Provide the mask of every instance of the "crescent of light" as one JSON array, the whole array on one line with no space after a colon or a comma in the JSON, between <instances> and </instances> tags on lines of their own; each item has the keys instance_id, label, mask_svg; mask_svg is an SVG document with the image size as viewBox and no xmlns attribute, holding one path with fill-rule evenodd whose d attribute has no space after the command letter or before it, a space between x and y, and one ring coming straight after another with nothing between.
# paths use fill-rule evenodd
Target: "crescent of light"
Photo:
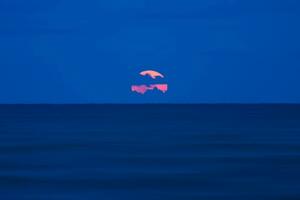
<instances>
[{"instance_id":1,"label":"crescent of light","mask_svg":"<svg viewBox=\"0 0 300 200\"><path fill-rule=\"evenodd\" d=\"M155 79L157 77L165 78L163 77L165 76L160 73L156 71L152 70L146 70L141 72L140 71L140 75L144 76L148 75L149 76L153 79Z\"/></svg>"}]
</instances>

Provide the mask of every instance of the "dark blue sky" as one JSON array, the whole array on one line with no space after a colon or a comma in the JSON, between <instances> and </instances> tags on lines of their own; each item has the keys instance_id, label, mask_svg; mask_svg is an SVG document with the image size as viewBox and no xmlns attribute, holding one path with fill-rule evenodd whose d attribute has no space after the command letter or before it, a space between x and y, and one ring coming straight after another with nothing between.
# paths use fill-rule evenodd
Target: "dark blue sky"
<instances>
[{"instance_id":1,"label":"dark blue sky","mask_svg":"<svg viewBox=\"0 0 300 200\"><path fill-rule=\"evenodd\" d=\"M82 1L70 0L0 0L0 103L132 103L143 102L197 103L237 102L242 103L281 102L300 103L300 0L123 0L111 0L107 1L95 0ZM155 69L166 75L166 81L171 89L164 95L157 92L150 92L143 96L130 92L130 85L138 82L138 72L146 69Z\"/></svg>"}]
</instances>

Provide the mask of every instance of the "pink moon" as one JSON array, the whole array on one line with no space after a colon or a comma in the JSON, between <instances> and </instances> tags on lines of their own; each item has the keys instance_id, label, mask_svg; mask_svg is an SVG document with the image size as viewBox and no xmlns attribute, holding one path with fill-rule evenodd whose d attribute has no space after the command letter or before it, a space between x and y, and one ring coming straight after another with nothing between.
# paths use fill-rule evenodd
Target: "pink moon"
<instances>
[{"instance_id":1,"label":"pink moon","mask_svg":"<svg viewBox=\"0 0 300 200\"><path fill-rule=\"evenodd\" d=\"M168 84L164 83L161 83L157 84L153 84L145 85L147 84L137 85L133 85L131 86L131 90L132 92L136 92L140 94L145 94L147 91L156 89L162 92L162 93L166 93L168 89ZM138 73L142 76L149 76L153 79L156 79L158 77L164 78L164 75L159 72L152 70L148 70Z\"/></svg>"},{"instance_id":2,"label":"pink moon","mask_svg":"<svg viewBox=\"0 0 300 200\"><path fill-rule=\"evenodd\" d=\"M158 77L164 78L164 76L160 73L156 71L152 70L148 70L140 72L140 75L144 76L148 75L149 76L153 79L157 79L155 78Z\"/></svg>"}]
</instances>

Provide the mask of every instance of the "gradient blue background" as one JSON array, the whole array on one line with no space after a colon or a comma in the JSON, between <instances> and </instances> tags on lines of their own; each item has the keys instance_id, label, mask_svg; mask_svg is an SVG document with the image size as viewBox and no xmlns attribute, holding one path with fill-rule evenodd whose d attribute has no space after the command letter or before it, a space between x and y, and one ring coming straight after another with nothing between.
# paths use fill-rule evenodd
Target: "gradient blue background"
<instances>
[{"instance_id":1,"label":"gradient blue background","mask_svg":"<svg viewBox=\"0 0 300 200\"><path fill-rule=\"evenodd\" d=\"M299 56L300 38L300 0L294 0L168 0L113 0L107 1L93 0L85 1L63 0L0 0L0 103L139 103L143 102L188 103L300 103L300 60ZM166 80L171 87L166 96L156 92L139 95L130 92L130 85L140 81L137 77L138 72L149 68L159 70L167 76Z\"/></svg>"}]
</instances>

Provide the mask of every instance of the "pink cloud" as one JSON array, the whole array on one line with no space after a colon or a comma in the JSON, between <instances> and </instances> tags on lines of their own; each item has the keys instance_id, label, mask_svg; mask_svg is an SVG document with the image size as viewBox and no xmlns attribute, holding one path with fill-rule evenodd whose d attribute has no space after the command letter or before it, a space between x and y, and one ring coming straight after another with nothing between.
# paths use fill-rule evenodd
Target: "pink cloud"
<instances>
[{"instance_id":1,"label":"pink cloud","mask_svg":"<svg viewBox=\"0 0 300 200\"><path fill-rule=\"evenodd\" d=\"M148 86L146 85L133 85L131 86L131 90L132 92L136 92L142 94L146 93L148 90L152 90L157 89L162 92L165 93L168 89L168 84L152 84Z\"/></svg>"}]
</instances>

